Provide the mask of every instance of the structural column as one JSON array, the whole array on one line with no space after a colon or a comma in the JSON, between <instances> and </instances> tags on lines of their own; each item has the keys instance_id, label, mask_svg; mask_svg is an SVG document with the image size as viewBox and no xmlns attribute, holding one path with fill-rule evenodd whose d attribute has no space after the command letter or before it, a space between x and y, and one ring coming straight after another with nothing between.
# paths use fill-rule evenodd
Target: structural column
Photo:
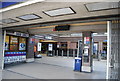
<instances>
[{"instance_id":1,"label":"structural column","mask_svg":"<svg viewBox=\"0 0 120 81\"><path fill-rule=\"evenodd\" d=\"M106 79L109 79L110 74L109 73L110 61L109 63L110 59L111 49L111 21L108 21L107 24L107 66Z\"/></svg>"},{"instance_id":2,"label":"structural column","mask_svg":"<svg viewBox=\"0 0 120 81\"><path fill-rule=\"evenodd\" d=\"M106 79L119 79L120 78L119 74L120 75L119 71L120 73L120 66L119 65L120 63L119 58L120 60L119 55L119 49L120 51L119 44L119 37L120 33L119 35L120 30L119 32L120 27L119 24L119 20L115 19L117 20L112 21L108 21L107 24L107 31L108 35L107 33L108 37L108 43L107 47L108 45L107 52L107 70L106 74L107 72L106 76L107 74Z\"/></svg>"},{"instance_id":3,"label":"structural column","mask_svg":"<svg viewBox=\"0 0 120 81\"><path fill-rule=\"evenodd\" d=\"M2 80L2 71L4 67L4 46L3 48L4 42L4 35L6 35L6 32L3 33L2 28L0 28L0 80Z\"/></svg>"},{"instance_id":4,"label":"structural column","mask_svg":"<svg viewBox=\"0 0 120 81\"><path fill-rule=\"evenodd\" d=\"M93 52L93 41L92 32L86 31L87 32L83 32L83 38L82 36L83 40L83 48L82 61L82 71L88 72L92 72L93 68L93 63L91 62L93 62L92 58Z\"/></svg>"},{"instance_id":5,"label":"structural column","mask_svg":"<svg viewBox=\"0 0 120 81\"><path fill-rule=\"evenodd\" d=\"M33 62L34 60L34 44L35 44L34 40L35 42L34 37L30 36L28 39L27 45L27 49L26 62Z\"/></svg>"},{"instance_id":6,"label":"structural column","mask_svg":"<svg viewBox=\"0 0 120 81\"><path fill-rule=\"evenodd\" d=\"M103 42L99 42L99 46L98 57L98 61L102 60L101 59L101 54L103 50Z\"/></svg>"}]
</instances>

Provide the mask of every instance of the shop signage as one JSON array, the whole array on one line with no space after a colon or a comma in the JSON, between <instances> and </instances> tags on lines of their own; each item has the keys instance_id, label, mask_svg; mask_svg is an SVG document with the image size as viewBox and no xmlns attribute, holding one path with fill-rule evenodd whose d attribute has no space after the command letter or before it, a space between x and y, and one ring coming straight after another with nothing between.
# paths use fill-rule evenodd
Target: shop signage
<instances>
[{"instance_id":1,"label":"shop signage","mask_svg":"<svg viewBox=\"0 0 120 81\"><path fill-rule=\"evenodd\" d=\"M7 34L12 35L25 37L29 37L29 34L18 32L7 32Z\"/></svg>"}]
</instances>

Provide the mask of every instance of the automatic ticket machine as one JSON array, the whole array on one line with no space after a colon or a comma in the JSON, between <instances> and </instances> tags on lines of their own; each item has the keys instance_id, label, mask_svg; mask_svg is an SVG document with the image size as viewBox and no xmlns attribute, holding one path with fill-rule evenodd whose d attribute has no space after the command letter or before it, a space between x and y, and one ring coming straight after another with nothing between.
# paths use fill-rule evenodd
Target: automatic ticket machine
<instances>
[{"instance_id":1,"label":"automatic ticket machine","mask_svg":"<svg viewBox=\"0 0 120 81\"><path fill-rule=\"evenodd\" d=\"M82 57L82 66L81 70L84 72L92 72L93 70L93 60L92 56L93 52L93 41L92 32L83 32L82 40L83 40L82 44L83 42L82 46L83 50Z\"/></svg>"}]
</instances>

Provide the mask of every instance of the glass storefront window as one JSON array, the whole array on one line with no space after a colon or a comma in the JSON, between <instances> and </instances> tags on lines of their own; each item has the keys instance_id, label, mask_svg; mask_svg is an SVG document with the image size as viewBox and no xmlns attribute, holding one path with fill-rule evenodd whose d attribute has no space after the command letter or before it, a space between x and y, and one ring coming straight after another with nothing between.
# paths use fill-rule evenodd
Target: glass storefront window
<instances>
[{"instance_id":1,"label":"glass storefront window","mask_svg":"<svg viewBox=\"0 0 120 81\"><path fill-rule=\"evenodd\" d=\"M9 50L9 36L6 36L5 45L5 50Z\"/></svg>"},{"instance_id":2,"label":"glass storefront window","mask_svg":"<svg viewBox=\"0 0 120 81\"><path fill-rule=\"evenodd\" d=\"M10 51L14 51L18 50L18 37L11 36L10 39Z\"/></svg>"}]
</instances>

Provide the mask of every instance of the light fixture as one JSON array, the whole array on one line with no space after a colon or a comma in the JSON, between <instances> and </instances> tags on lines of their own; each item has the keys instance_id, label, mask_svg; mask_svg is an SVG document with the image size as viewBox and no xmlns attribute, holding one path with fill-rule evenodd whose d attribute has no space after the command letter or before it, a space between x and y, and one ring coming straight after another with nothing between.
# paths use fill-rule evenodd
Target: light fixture
<instances>
[{"instance_id":1,"label":"light fixture","mask_svg":"<svg viewBox=\"0 0 120 81\"><path fill-rule=\"evenodd\" d=\"M81 38L82 34L83 33L72 33L71 36L75 37L80 36Z\"/></svg>"},{"instance_id":2,"label":"light fixture","mask_svg":"<svg viewBox=\"0 0 120 81\"><path fill-rule=\"evenodd\" d=\"M26 21L31 20L40 19L41 17L35 14L25 14L27 15L23 15L15 18L18 18Z\"/></svg>"},{"instance_id":3,"label":"light fixture","mask_svg":"<svg viewBox=\"0 0 120 81\"><path fill-rule=\"evenodd\" d=\"M0 20L0 22L8 24L13 23L15 23L19 21L9 18L8 19L4 19Z\"/></svg>"},{"instance_id":4,"label":"light fixture","mask_svg":"<svg viewBox=\"0 0 120 81\"><path fill-rule=\"evenodd\" d=\"M98 11L105 10L118 8L118 2L97 2L95 3L91 3L85 4L86 7L88 11Z\"/></svg>"},{"instance_id":5,"label":"light fixture","mask_svg":"<svg viewBox=\"0 0 120 81\"><path fill-rule=\"evenodd\" d=\"M70 7L66 7L68 8L61 8L52 10L44 11L42 12L52 17L57 16L67 15L71 14L75 14L76 12Z\"/></svg>"}]
</instances>

